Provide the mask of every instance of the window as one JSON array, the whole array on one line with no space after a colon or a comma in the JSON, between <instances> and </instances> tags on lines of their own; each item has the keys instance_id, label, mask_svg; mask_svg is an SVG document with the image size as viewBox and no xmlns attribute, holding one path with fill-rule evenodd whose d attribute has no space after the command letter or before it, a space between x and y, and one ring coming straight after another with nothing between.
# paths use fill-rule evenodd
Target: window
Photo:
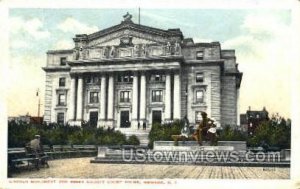
<instances>
[{"instance_id":1,"label":"window","mask_svg":"<svg viewBox=\"0 0 300 189\"><path fill-rule=\"evenodd\" d=\"M130 102L131 98L130 99L131 94L130 91L121 91L120 94L120 102Z\"/></svg>"},{"instance_id":2,"label":"window","mask_svg":"<svg viewBox=\"0 0 300 189\"><path fill-rule=\"evenodd\" d=\"M202 73L196 73L196 83L199 83L204 81L204 74Z\"/></svg>"},{"instance_id":3,"label":"window","mask_svg":"<svg viewBox=\"0 0 300 189\"><path fill-rule=\"evenodd\" d=\"M99 92L90 92L90 103L98 103L99 102L98 93Z\"/></svg>"},{"instance_id":4,"label":"window","mask_svg":"<svg viewBox=\"0 0 300 189\"><path fill-rule=\"evenodd\" d=\"M201 111L196 111L195 114L195 122L198 123L202 121L202 118Z\"/></svg>"},{"instance_id":5,"label":"window","mask_svg":"<svg viewBox=\"0 0 300 189\"><path fill-rule=\"evenodd\" d=\"M202 103L204 98L204 94L202 90L198 90L197 92L196 90L196 102L201 103Z\"/></svg>"},{"instance_id":6,"label":"window","mask_svg":"<svg viewBox=\"0 0 300 189\"><path fill-rule=\"evenodd\" d=\"M91 84L93 84L100 83L101 79L99 77L95 76L90 76L86 78L86 83Z\"/></svg>"},{"instance_id":7,"label":"window","mask_svg":"<svg viewBox=\"0 0 300 189\"><path fill-rule=\"evenodd\" d=\"M65 94L59 94L58 99L58 105L65 105L66 103L66 98Z\"/></svg>"},{"instance_id":8,"label":"window","mask_svg":"<svg viewBox=\"0 0 300 189\"><path fill-rule=\"evenodd\" d=\"M152 93L152 102L162 102L162 90L153 90Z\"/></svg>"},{"instance_id":9,"label":"window","mask_svg":"<svg viewBox=\"0 0 300 189\"><path fill-rule=\"evenodd\" d=\"M64 123L64 113L58 113L57 116L57 123L63 125Z\"/></svg>"},{"instance_id":10,"label":"window","mask_svg":"<svg viewBox=\"0 0 300 189\"><path fill-rule=\"evenodd\" d=\"M59 87L65 87L66 78L59 78Z\"/></svg>"},{"instance_id":11,"label":"window","mask_svg":"<svg viewBox=\"0 0 300 189\"><path fill-rule=\"evenodd\" d=\"M127 75L118 75L118 82L122 82L131 83L133 82L133 75L129 74L125 74Z\"/></svg>"},{"instance_id":12,"label":"window","mask_svg":"<svg viewBox=\"0 0 300 189\"><path fill-rule=\"evenodd\" d=\"M204 52L202 51L197 51L196 54L196 59L199 60L203 60L204 54Z\"/></svg>"},{"instance_id":13,"label":"window","mask_svg":"<svg viewBox=\"0 0 300 189\"><path fill-rule=\"evenodd\" d=\"M153 74L152 76L151 74L150 81L155 82L164 82L165 80L165 75L161 74Z\"/></svg>"},{"instance_id":14,"label":"window","mask_svg":"<svg viewBox=\"0 0 300 189\"><path fill-rule=\"evenodd\" d=\"M60 65L65 66L66 64L66 62L67 58L65 57L61 57L60 60Z\"/></svg>"}]
</instances>

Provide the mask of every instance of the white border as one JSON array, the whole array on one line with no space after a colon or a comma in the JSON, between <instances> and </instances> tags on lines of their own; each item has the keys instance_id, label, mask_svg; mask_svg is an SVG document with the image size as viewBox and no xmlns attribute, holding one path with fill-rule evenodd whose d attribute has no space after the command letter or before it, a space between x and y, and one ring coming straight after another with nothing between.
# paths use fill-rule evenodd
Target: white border
<instances>
[{"instance_id":1,"label":"white border","mask_svg":"<svg viewBox=\"0 0 300 189\"><path fill-rule=\"evenodd\" d=\"M9 8L96 8L135 8L139 7L144 8L153 8L157 9L164 8L197 9L250 9L248 8L259 9L269 8L278 9L292 9L292 18L293 32L292 36L286 36L291 38L291 46L282 48L291 48L290 60L293 66L291 79L292 87L292 150L291 173L291 179L285 180L233 180L225 179L211 180L201 179L197 180L191 179L177 179L177 184L168 186L174 188L181 187L190 188L223 188L241 188L245 189L252 188L300 188L300 171L299 166L300 154L297 149L300 143L300 133L299 129L300 123L300 113L299 109L300 105L300 69L298 56L300 51L300 42L299 38L300 34L300 1L294 0L214 0L216 1L208 0L199 1L195 0L166 0L162 1L156 0L111 0L107 1L103 0L62 0L58 1L54 0L0 0L0 29L1 33L0 38L1 49L0 64L0 80L0 132L2 136L0 140L1 151L0 156L1 161L7 159L6 153L7 139L7 111L5 97L5 91L8 82L2 82L11 76L6 75L9 61L8 40L8 12ZM0 188L33 188L31 184L8 184L6 177L6 164L2 161L0 175ZM147 188L152 187L149 185L106 185L90 185L86 186L80 185L73 185L67 184L63 188L109 188L116 187L125 188L140 187ZM41 188L39 187L61 188L61 185L57 184L46 185L42 184L35 184L34 187ZM155 188L167 188L163 185L154 185Z\"/></svg>"}]
</instances>

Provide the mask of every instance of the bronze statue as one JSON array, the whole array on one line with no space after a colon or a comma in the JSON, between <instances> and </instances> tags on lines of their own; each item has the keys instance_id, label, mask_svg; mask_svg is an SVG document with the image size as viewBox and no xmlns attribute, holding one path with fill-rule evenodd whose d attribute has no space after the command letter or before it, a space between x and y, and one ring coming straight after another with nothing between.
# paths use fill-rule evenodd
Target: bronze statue
<instances>
[{"instance_id":1,"label":"bronze statue","mask_svg":"<svg viewBox=\"0 0 300 189\"><path fill-rule=\"evenodd\" d=\"M210 145L216 145L217 139L216 125L214 123L214 119L212 119L208 118L206 113L204 112L201 113L202 119L202 120L193 134L190 134L189 125L188 121L186 117L184 119L185 123L180 135L172 135L172 137L176 145L178 140L182 140L184 141L189 139L193 140L193 139L197 141L199 145L202 145L202 141L204 140L208 140L210 141Z\"/></svg>"}]
</instances>

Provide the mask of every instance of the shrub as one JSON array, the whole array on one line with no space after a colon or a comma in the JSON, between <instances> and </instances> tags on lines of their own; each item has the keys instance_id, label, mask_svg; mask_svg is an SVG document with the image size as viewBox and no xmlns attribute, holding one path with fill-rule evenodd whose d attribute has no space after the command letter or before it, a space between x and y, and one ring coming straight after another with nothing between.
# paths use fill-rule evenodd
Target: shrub
<instances>
[{"instance_id":1,"label":"shrub","mask_svg":"<svg viewBox=\"0 0 300 189\"><path fill-rule=\"evenodd\" d=\"M140 145L140 142L137 136L136 135L133 135L129 136L129 137L126 143L129 145Z\"/></svg>"},{"instance_id":2,"label":"shrub","mask_svg":"<svg viewBox=\"0 0 300 189\"><path fill-rule=\"evenodd\" d=\"M172 137L172 135L177 135L181 133L181 129L183 126L183 122L181 121L176 121L170 124L162 124L162 125L158 123L153 124L153 125L149 133L149 137L148 135L149 141L149 145L148 143L149 148L153 148L153 142L156 141L168 141L173 140Z\"/></svg>"},{"instance_id":3,"label":"shrub","mask_svg":"<svg viewBox=\"0 0 300 189\"><path fill-rule=\"evenodd\" d=\"M82 124L82 127L65 125L60 125L53 123L48 124L36 125L24 123L17 123L13 121L8 123L8 147L24 147L26 143L33 139L36 134L41 135L41 140L42 144L46 145L67 144L76 144L107 145L118 145L127 144L126 137L125 135L118 131L108 131L101 128L92 127L88 122ZM130 139L130 143L136 144L140 142L136 139Z\"/></svg>"},{"instance_id":4,"label":"shrub","mask_svg":"<svg viewBox=\"0 0 300 189\"><path fill-rule=\"evenodd\" d=\"M235 129L229 125L226 125L223 129L219 134L218 140L221 141L245 141L247 137L246 134L241 131L240 131L236 129Z\"/></svg>"}]
</instances>

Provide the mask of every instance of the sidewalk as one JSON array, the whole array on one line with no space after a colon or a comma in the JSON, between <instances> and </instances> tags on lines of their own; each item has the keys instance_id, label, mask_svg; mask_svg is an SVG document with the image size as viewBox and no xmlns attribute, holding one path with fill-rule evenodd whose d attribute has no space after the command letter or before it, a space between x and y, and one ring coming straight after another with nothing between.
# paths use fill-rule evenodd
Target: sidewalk
<instances>
[{"instance_id":1,"label":"sidewalk","mask_svg":"<svg viewBox=\"0 0 300 189\"><path fill-rule=\"evenodd\" d=\"M257 167L211 166L176 165L162 165L136 164L100 164L90 163L90 160L95 158L75 158L73 159L64 159L49 161L50 168L43 168L38 171L35 170L31 171L25 171L13 174L13 178L111 178L146 179L154 178L158 179L169 178L206 179L289 179L290 175L290 168Z\"/></svg>"}]
</instances>

